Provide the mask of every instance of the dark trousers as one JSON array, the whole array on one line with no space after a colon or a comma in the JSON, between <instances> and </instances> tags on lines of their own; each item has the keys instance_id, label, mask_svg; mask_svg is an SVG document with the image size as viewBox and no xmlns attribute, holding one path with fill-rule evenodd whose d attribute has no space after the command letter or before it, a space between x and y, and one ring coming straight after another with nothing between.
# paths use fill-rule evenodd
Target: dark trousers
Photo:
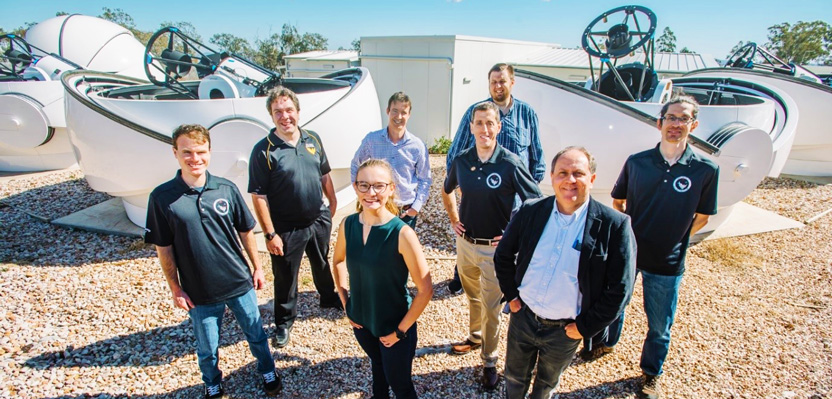
<instances>
[{"instance_id":1,"label":"dark trousers","mask_svg":"<svg viewBox=\"0 0 832 399\"><path fill-rule=\"evenodd\" d=\"M418 218L418 214L417 216L408 216L406 215L401 217L402 221L413 229L415 230L416 224Z\"/></svg>"},{"instance_id":2,"label":"dark trousers","mask_svg":"<svg viewBox=\"0 0 832 399\"><path fill-rule=\"evenodd\" d=\"M274 276L274 314L276 327L289 328L297 316L298 274L304 252L309 260L314 284L320 296L321 303L340 303L335 288L328 260L329 244L332 222L329 210L325 209L317 220L311 226L278 233L283 243L284 256L271 255L272 269Z\"/></svg>"},{"instance_id":3,"label":"dark trousers","mask_svg":"<svg viewBox=\"0 0 832 399\"><path fill-rule=\"evenodd\" d=\"M396 399L405 399L418 398L412 380L412 364L415 354L415 350L417 343L417 329L415 323L407 332L407 337L388 348L381 343L378 337L373 336L366 328L359 329L353 328L354 334L360 346L370 358L373 378L373 399L390 399L389 392L391 387Z\"/></svg>"},{"instance_id":4,"label":"dark trousers","mask_svg":"<svg viewBox=\"0 0 832 399\"><path fill-rule=\"evenodd\" d=\"M530 385L532 372L537 364L537 373L530 399L549 399L558 384L560 376L570 363L581 341L567 337L564 326L569 322L551 323L537 320L526 304L522 308L516 313L511 314L508 331L506 360L505 364L506 394L506 399L524 399Z\"/></svg>"}]
</instances>

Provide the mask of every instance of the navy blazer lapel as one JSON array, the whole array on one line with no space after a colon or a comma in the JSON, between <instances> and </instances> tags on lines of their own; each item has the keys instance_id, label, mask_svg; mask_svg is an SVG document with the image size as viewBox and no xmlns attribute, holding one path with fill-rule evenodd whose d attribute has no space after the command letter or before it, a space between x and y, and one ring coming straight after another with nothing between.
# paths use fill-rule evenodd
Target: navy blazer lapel
<instances>
[{"instance_id":1,"label":"navy blazer lapel","mask_svg":"<svg viewBox=\"0 0 832 399\"><path fill-rule=\"evenodd\" d=\"M542 200L542 202L539 211L533 215L531 223L527 231L531 233L527 236L531 238L529 241L531 243L532 239L534 240L533 245L530 246L531 254L533 254L547 224L555 205L555 196L551 196Z\"/></svg>"},{"instance_id":2,"label":"navy blazer lapel","mask_svg":"<svg viewBox=\"0 0 832 399\"><path fill-rule=\"evenodd\" d=\"M598 216L599 212L598 205L595 200L590 197L587 212L586 223L582 240L579 266L579 270L583 269L583 266L588 265L589 259L594 247L602 223Z\"/></svg>"}]
</instances>

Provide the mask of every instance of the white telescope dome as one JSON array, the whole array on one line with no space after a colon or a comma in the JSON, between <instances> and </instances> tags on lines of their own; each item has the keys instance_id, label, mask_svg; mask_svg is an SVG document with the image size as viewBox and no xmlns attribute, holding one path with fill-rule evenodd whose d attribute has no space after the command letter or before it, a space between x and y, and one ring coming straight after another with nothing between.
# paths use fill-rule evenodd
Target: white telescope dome
<instances>
[{"instance_id":1,"label":"white telescope dome","mask_svg":"<svg viewBox=\"0 0 832 399\"><path fill-rule=\"evenodd\" d=\"M55 17L44 21L30 28L25 35L26 41L44 50L61 56L87 69L121 74L144 79L143 64L144 45L138 41L128 29L107 20L89 16L75 14ZM44 56L39 51L35 51L36 55Z\"/></svg>"}]
</instances>

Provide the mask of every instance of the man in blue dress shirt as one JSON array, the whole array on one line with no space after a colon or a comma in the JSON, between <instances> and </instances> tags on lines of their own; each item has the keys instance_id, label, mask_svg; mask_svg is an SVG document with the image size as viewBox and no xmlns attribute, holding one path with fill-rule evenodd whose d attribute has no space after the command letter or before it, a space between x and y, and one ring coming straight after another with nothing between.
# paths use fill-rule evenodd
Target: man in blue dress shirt
<instances>
[{"instance_id":1,"label":"man in blue dress shirt","mask_svg":"<svg viewBox=\"0 0 832 399\"><path fill-rule=\"evenodd\" d=\"M402 92L392 94L388 102L387 113L389 122L387 127L370 133L364 138L351 163L351 179L354 183L358 168L361 163L371 158L386 160L392 167L398 196L397 203L401 210L401 219L415 230L416 220L419 212L427 200L432 181L427 148L424 142L407 130L407 123L411 115L412 105L409 96Z\"/></svg>"}]
</instances>

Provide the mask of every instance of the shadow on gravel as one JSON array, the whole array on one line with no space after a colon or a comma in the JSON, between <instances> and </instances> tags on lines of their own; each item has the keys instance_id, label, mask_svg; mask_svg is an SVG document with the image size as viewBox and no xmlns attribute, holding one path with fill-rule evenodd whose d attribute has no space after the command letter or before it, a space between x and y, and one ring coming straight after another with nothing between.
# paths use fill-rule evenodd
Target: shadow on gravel
<instances>
[{"instance_id":1,"label":"shadow on gravel","mask_svg":"<svg viewBox=\"0 0 832 399\"><path fill-rule=\"evenodd\" d=\"M630 377L632 378L620 379L615 381L607 382L598 385L569 392L560 393L559 399L576 399L601 397L608 398L625 398L632 397L633 393L638 392L640 387L640 383L641 377Z\"/></svg>"},{"instance_id":2,"label":"shadow on gravel","mask_svg":"<svg viewBox=\"0 0 832 399\"><path fill-rule=\"evenodd\" d=\"M294 365L277 369L283 383L283 389L278 397L309 398L332 398L354 393L363 393L368 396L371 389L371 373L369 361L366 357L344 357L314 364L303 358L291 356L282 356L278 353L275 357L275 361L294 363ZM478 367L466 367L434 373L414 375L413 379L420 396L432 398L448 398L458 396L461 387L470 386L470 395L464 397L473 398L479 397L488 398L497 397L498 390L493 393L481 393L469 376L479 373ZM256 371L256 363L253 361L244 366L224 375L223 383L227 398L266 398L260 378ZM151 395L128 395L134 399L191 398L201 397L204 389L201 383L161 394ZM43 399L63 399L114 398L128 396L122 393L125 387L121 387L112 393L101 392L49 397ZM200 373L195 361L192 366L193 373Z\"/></svg>"},{"instance_id":3,"label":"shadow on gravel","mask_svg":"<svg viewBox=\"0 0 832 399\"><path fill-rule=\"evenodd\" d=\"M187 320L175 326L167 326L131 334L117 336L81 347L68 346L65 350L42 353L24 362L25 367L36 369L45 369L79 367L141 367L168 364L177 358L196 353L191 322ZM319 309L317 293L311 292L300 292L298 299L299 316L297 320L320 318L335 320L344 317L343 311L332 309ZM226 308L220 334L220 348L233 345L245 340L245 336L237 324L232 312ZM273 336L273 300L259 306L268 337Z\"/></svg>"},{"instance_id":4,"label":"shadow on gravel","mask_svg":"<svg viewBox=\"0 0 832 399\"><path fill-rule=\"evenodd\" d=\"M150 247L146 247L137 239L78 231L52 225L51 221L110 199L108 195L92 191L84 180L79 178L51 185L31 189L0 199L0 246L0 262L6 262L24 266L78 266L83 264L105 262L152 256L156 253Z\"/></svg>"}]
</instances>

